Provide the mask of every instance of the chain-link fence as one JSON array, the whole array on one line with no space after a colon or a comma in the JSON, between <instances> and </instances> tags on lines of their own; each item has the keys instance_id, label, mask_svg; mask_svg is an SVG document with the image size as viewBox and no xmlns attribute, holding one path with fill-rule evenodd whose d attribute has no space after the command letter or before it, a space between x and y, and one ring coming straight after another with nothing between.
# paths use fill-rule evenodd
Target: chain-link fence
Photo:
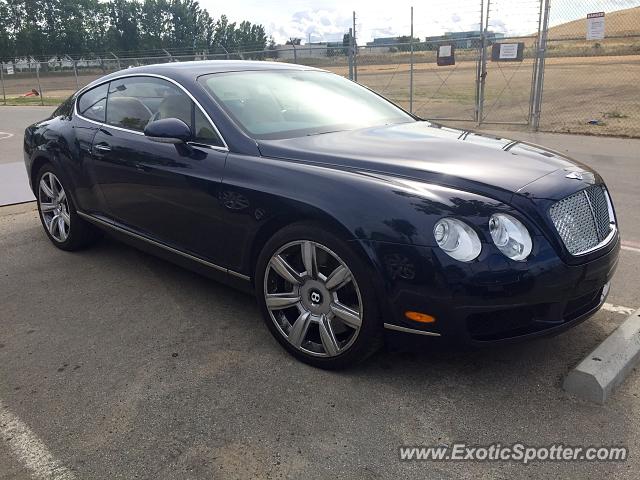
<instances>
[{"instance_id":1,"label":"chain-link fence","mask_svg":"<svg viewBox=\"0 0 640 480\"><path fill-rule=\"evenodd\" d=\"M584 0L577 2L570 0L553 0L550 15L550 25L556 25L549 28L544 83L544 98L540 128L546 130L565 132L584 132L640 136L640 7L614 11L610 11L622 3L627 5L640 2L621 2L613 0ZM599 17L588 21L586 15L605 11L603 28L599 29L597 24ZM586 40L586 32L589 27L594 28L595 22L595 38L602 35L602 39ZM565 22L576 17L576 8L580 8L579 19Z\"/></svg>"},{"instance_id":2,"label":"chain-link fence","mask_svg":"<svg viewBox=\"0 0 640 480\"><path fill-rule=\"evenodd\" d=\"M457 31L419 39L409 36L385 43L374 42L356 47L351 42L283 46L269 50L218 53L196 52L111 52L98 55L57 55L46 58L28 57L2 60L2 100L15 104L54 104L95 79L107 73L135 66L178 61L229 59L273 60L315 66L354 79L421 117L459 126L479 126L511 125L548 131L640 136L640 0L471 0L462 0L465 15L474 19L468 31ZM501 33L515 30L527 35L514 36ZM447 53L451 54L449 61L440 61Z\"/></svg>"}]
</instances>

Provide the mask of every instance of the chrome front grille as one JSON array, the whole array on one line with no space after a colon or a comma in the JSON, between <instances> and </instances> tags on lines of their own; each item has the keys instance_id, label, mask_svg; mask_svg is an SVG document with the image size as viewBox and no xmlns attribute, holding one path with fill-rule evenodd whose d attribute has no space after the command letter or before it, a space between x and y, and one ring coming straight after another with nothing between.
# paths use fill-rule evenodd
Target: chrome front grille
<instances>
[{"instance_id":1,"label":"chrome front grille","mask_svg":"<svg viewBox=\"0 0 640 480\"><path fill-rule=\"evenodd\" d=\"M609 196L603 185L594 185L561 200L554 204L549 210L550 216L567 250L573 255L583 254L603 246L609 241L609 237L615 227L615 221Z\"/></svg>"}]
</instances>

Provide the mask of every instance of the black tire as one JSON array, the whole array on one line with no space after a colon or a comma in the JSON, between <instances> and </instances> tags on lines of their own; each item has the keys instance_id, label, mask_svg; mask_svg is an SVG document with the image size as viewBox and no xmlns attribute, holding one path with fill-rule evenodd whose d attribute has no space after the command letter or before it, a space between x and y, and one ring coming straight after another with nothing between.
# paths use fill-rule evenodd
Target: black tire
<instances>
[{"instance_id":1,"label":"black tire","mask_svg":"<svg viewBox=\"0 0 640 480\"><path fill-rule=\"evenodd\" d=\"M64 183L53 165L47 163L41 167L36 176L36 182L34 187L40 219L45 232L50 241L59 249L67 251L76 251L87 247L95 243L101 236L101 232L94 226L82 218L78 215L69 188ZM65 240L61 241L52 235L45 221L42 209L41 200L40 184L44 176L49 173L53 173L66 194L66 207L69 217L68 233Z\"/></svg>"},{"instance_id":2,"label":"black tire","mask_svg":"<svg viewBox=\"0 0 640 480\"><path fill-rule=\"evenodd\" d=\"M264 321L272 334L283 347L296 358L313 366L325 369L340 369L352 366L368 358L382 346L382 322L380 317L372 278L375 274L372 267L361 258L352 246L337 233L321 225L312 223L297 223L286 227L276 233L264 246L257 260L255 276L255 292ZM292 345L276 323L267 306L265 296L265 279L272 256L282 248L294 242L309 240L329 249L347 266L355 280L361 305L361 325L356 337L346 350L334 356L321 357L306 353Z\"/></svg>"}]
</instances>

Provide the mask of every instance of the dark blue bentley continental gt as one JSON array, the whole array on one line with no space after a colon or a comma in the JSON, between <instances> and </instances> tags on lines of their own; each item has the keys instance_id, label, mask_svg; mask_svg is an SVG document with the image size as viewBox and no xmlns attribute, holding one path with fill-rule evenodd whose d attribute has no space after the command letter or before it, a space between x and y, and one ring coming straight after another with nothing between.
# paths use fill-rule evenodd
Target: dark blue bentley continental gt
<instances>
[{"instance_id":1,"label":"dark blue bentley continental gt","mask_svg":"<svg viewBox=\"0 0 640 480\"><path fill-rule=\"evenodd\" d=\"M285 63L222 61L163 64L129 69L104 76L73 95L48 118L27 128L24 141L25 161L46 234L57 248L74 251L92 244L103 230L149 251L227 283L255 293L268 328L285 349L303 361L324 368L342 367L367 357L381 345L386 333L395 337L428 336L469 345L485 345L556 333L579 323L597 311L606 298L618 257L619 239L614 210L605 184L596 172L555 152L533 145L445 127L419 119L362 86L325 71Z\"/></svg>"}]
</instances>

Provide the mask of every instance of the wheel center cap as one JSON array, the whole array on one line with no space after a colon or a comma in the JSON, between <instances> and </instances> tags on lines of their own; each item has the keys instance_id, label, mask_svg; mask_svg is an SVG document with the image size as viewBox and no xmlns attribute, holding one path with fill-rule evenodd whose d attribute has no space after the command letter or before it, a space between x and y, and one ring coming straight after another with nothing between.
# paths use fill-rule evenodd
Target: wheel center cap
<instances>
[{"instance_id":1,"label":"wheel center cap","mask_svg":"<svg viewBox=\"0 0 640 480\"><path fill-rule=\"evenodd\" d=\"M321 292L315 289L312 289L309 294L309 298L312 304L320 304L322 301L322 296Z\"/></svg>"},{"instance_id":2,"label":"wheel center cap","mask_svg":"<svg viewBox=\"0 0 640 480\"><path fill-rule=\"evenodd\" d=\"M328 313L330 309L330 293L326 289L321 282L315 280L309 279L300 287L300 296L303 307L314 314L321 314Z\"/></svg>"}]
</instances>

